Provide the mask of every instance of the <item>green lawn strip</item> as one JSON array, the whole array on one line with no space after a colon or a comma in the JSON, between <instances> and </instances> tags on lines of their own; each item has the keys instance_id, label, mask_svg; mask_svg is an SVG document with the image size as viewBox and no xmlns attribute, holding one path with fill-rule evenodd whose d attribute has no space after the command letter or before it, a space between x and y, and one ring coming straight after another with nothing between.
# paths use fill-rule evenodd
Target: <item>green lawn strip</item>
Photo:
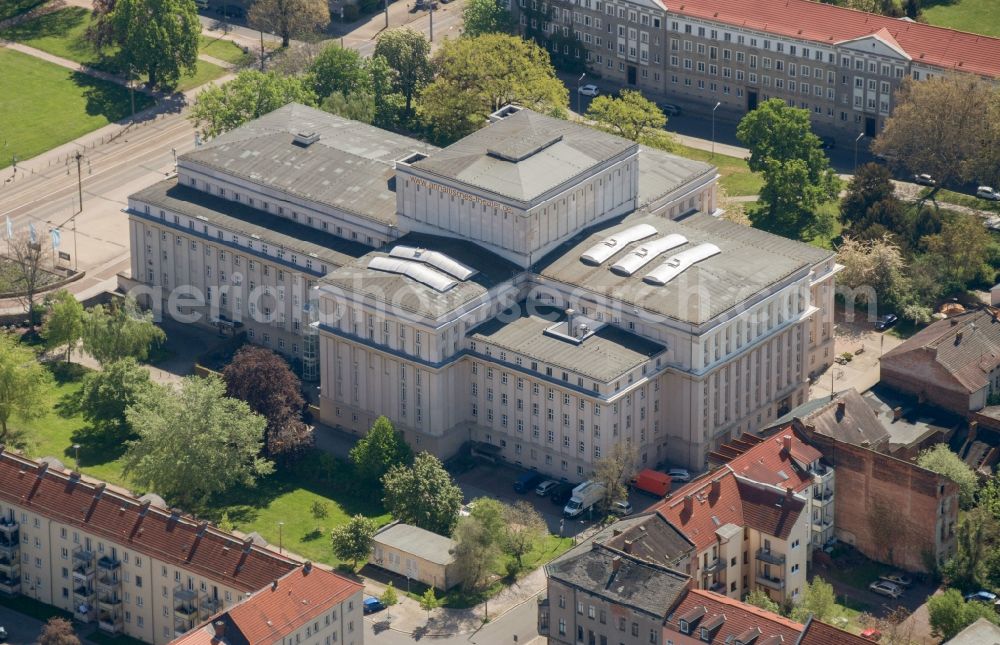
<instances>
[{"instance_id":1,"label":"green lawn strip","mask_svg":"<svg viewBox=\"0 0 1000 645\"><path fill-rule=\"evenodd\" d=\"M91 12L81 7L67 7L57 11L51 12L5 30L0 34L3 38L39 49L53 55L68 59L89 66L114 71L115 67L108 59L114 55L117 49L111 48L104 53L98 52L84 35L91 22Z\"/></svg>"},{"instance_id":2,"label":"green lawn strip","mask_svg":"<svg viewBox=\"0 0 1000 645\"><path fill-rule=\"evenodd\" d=\"M246 54L240 46L229 40L200 35L200 52L207 55L230 63L235 65L239 65L252 58Z\"/></svg>"},{"instance_id":3,"label":"green lawn strip","mask_svg":"<svg viewBox=\"0 0 1000 645\"><path fill-rule=\"evenodd\" d=\"M27 159L129 115L131 111L128 90L118 85L81 74L15 51L0 48L0 122L3 128L3 140L0 144L0 169L10 164L14 155L20 160ZM140 110L152 103L152 98L136 93L136 109Z\"/></svg>"},{"instance_id":4,"label":"green lawn strip","mask_svg":"<svg viewBox=\"0 0 1000 645\"><path fill-rule=\"evenodd\" d=\"M0 5L0 21L6 20L13 17L23 14L43 4L47 0L4 0Z\"/></svg>"},{"instance_id":5,"label":"green lawn strip","mask_svg":"<svg viewBox=\"0 0 1000 645\"><path fill-rule=\"evenodd\" d=\"M958 205L978 210L995 212L1000 213L1000 201L994 201L982 199L974 196L955 192L945 189L941 189L935 194L935 198L939 203ZM925 188L920 191L919 196L924 197L930 193L930 189ZM926 204L932 205L931 201Z\"/></svg>"},{"instance_id":6,"label":"green lawn strip","mask_svg":"<svg viewBox=\"0 0 1000 645\"><path fill-rule=\"evenodd\" d=\"M0 606L4 607L31 617L37 620L44 622L51 618L56 617L65 618L71 620L73 615L51 605L46 604L29 597L21 595L15 596L8 596L4 594L0 594Z\"/></svg>"},{"instance_id":7,"label":"green lawn strip","mask_svg":"<svg viewBox=\"0 0 1000 645\"><path fill-rule=\"evenodd\" d=\"M717 167L721 176L720 184L729 196L758 195L763 184L763 179L759 174L751 172L745 160L735 157L719 154L712 155L709 151L689 147L681 144L677 152L680 156L713 164Z\"/></svg>"},{"instance_id":8,"label":"green lawn strip","mask_svg":"<svg viewBox=\"0 0 1000 645\"><path fill-rule=\"evenodd\" d=\"M922 12L922 17L931 24L994 37L1000 37L1000 21L996 21L997 0L957 0L956 2L935 4L924 8Z\"/></svg>"},{"instance_id":9,"label":"green lawn strip","mask_svg":"<svg viewBox=\"0 0 1000 645\"><path fill-rule=\"evenodd\" d=\"M186 91L218 78L226 74L226 70L220 66L202 60L198 60L196 73L192 76L182 76L178 85L175 89L180 92Z\"/></svg>"}]
</instances>

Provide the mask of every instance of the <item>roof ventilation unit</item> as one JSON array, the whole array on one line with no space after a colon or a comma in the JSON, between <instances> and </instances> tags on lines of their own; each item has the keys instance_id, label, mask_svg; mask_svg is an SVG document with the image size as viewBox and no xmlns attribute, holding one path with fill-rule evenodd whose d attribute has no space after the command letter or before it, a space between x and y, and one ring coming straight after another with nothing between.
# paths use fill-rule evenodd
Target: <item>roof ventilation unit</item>
<instances>
[{"instance_id":1,"label":"roof ventilation unit","mask_svg":"<svg viewBox=\"0 0 1000 645\"><path fill-rule=\"evenodd\" d=\"M458 280L465 281L475 275L477 271L440 252L426 249L407 246L396 246L390 252L391 257L421 262L450 275Z\"/></svg>"},{"instance_id":2,"label":"roof ventilation unit","mask_svg":"<svg viewBox=\"0 0 1000 645\"><path fill-rule=\"evenodd\" d=\"M293 142L298 145L303 147L307 147L316 142L320 139L320 134L315 131L304 131L302 132L297 132L294 136Z\"/></svg>"},{"instance_id":3,"label":"roof ventilation unit","mask_svg":"<svg viewBox=\"0 0 1000 645\"><path fill-rule=\"evenodd\" d=\"M629 277L661 254L687 243L687 239L683 236L678 234L671 234L646 243L636 248L610 267L612 272Z\"/></svg>"},{"instance_id":4,"label":"roof ventilation unit","mask_svg":"<svg viewBox=\"0 0 1000 645\"><path fill-rule=\"evenodd\" d=\"M438 271L418 262L391 257L377 256L370 260L367 268L381 271L403 275L423 284L439 292L445 292L456 285L457 281Z\"/></svg>"},{"instance_id":5,"label":"roof ventilation unit","mask_svg":"<svg viewBox=\"0 0 1000 645\"><path fill-rule=\"evenodd\" d=\"M722 252L716 245L709 243L704 243L676 254L644 277L645 282L652 285L661 286L666 284L693 265Z\"/></svg>"},{"instance_id":6,"label":"roof ventilation unit","mask_svg":"<svg viewBox=\"0 0 1000 645\"><path fill-rule=\"evenodd\" d=\"M654 227L648 224L640 224L620 231L611 236L604 239L584 252L580 257L581 261L590 264L599 265L606 261L616 253L621 251L627 245L654 235L657 231Z\"/></svg>"}]
</instances>

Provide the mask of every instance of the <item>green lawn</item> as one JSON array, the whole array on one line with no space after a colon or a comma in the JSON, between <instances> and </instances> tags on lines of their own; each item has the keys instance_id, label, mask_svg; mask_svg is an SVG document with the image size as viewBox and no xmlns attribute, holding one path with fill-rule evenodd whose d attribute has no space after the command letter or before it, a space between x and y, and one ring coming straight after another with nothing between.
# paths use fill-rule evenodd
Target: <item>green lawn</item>
<instances>
[{"instance_id":1,"label":"green lawn","mask_svg":"<svg viewBox=\"0 0 1000 645\"><path fill-rule=\"evenodd\" d=\"M22 161L129 115L131 111L128 91L121 86L74 72L24 54L0 48L0 117L4 143L0 143L0 168L10 165L13 155ZM136 93L136 109L143 109L152 102L147 96Z\"/></svg>"},{"instance_id":2,"label":"green lawn","mask_svg":"<svg viewBox=\"0 0 1000 645\"><path fill-rule=\"evenodd\" d=\"M833 224L833 228L829 237L815 238L809 241L815 246L831 250L834 250L835 246L839 241L843 228L843 224L840 219L839 200L832 200L832 201L821 204L817 210L825 215L832 217Z\"/></svg>"},{"instance_id":3,"label":"green lawn","mask_svg":"<svg viewBox=\"0 0 1000 645\"><path fill-rule=\"evenodd\" d=\"M945 189L940 189L935 196L938 202L946 204L953 204L984 211L990 211L1000 213L1000 201L985 200L974 196L955 192ZM921 190L920 195L925 197L931 190L926 188Z\"/></svg>"},{"instance_id":4,"label":"green lawn","mask_svg":"<svg viewBox=\"0 0 1000 645\"><path fill-rule=\"evenodd\" d=\"M944 2L924 8L922 14L928 23L935 25L996 37L1000 37L1000 22L996 18L997 4L996 0L959 0L950 3Z\"/></svg>"},{"instance_id":5,"label":"green lawn","mask_svg":"<svg viewBox=\"0 0 1000 645\"><path fill-rule=\"evenodd\" d=\"M182 76L176 90L181 92L189 90L222 76L226 73L225 69L209 62L198 60L196 73L192 76Z\"/></svg>"},{"instance_id":6,"label":"green lawn","mask_svg":"<svg viewBox=\"0 0 1000 645\"><path fill-rule=\"evenodd\" d=\"M758 195L764 180L759 174L751 172L745 160L735 157L718 154L713 155L708 151L680 145L677 154L684 157L710 163L718 167L721 176L720 184L729 196Z\"/></svg>"},{"instance_id":7,"label":"green lawn","mask_svg":"<svg viewBox=\"0 0 1000 645\"><path fill-rule=\"evenodd\" d=\"M229 40L214 38L203 35L200 38L200 49L201 53L223 60L235 65L239 65L245 63L251 57L244 53L242 48Z\"/></svg>"},{"instance_id":8,"label":"green lawn","mask_svg":"<svg viewBox=\"0 0 1000 645\"><path fill-rule=\"evenodd\" d=\"M3 0L0 4L0 21L14 17L31 10L47 1L45 0Z\"/></svg>"}]
</instances>

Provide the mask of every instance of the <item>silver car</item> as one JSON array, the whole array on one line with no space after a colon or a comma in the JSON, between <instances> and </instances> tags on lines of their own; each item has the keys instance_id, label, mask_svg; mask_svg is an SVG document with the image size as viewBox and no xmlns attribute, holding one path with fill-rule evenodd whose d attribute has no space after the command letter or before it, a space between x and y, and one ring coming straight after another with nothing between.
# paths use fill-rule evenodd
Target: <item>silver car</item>
<instances>
[{"instance_id":1,"label":"silver car","mask_svg":"<svg viewBox=\"0 0 1000 645\"><path fill-rule=\"evenodd\" d=\"M872 592L895 599L902 595L903 591L898 585L884 580L880 580L870 584L869 588Z\"/></svg>"}]
</instances>

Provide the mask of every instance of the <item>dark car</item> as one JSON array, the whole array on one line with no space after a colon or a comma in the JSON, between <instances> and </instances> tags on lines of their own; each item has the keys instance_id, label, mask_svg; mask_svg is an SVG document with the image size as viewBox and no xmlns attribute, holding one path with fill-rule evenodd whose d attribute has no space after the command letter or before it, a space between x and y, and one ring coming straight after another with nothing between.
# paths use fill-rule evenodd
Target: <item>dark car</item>
<instances>
[{"instance_id":1,"label":"dark car","mask_svg":"<svg viewBox=\"0 0 1000 645\"><path fill-rule=\"evenodd\" d=\"M680 107L676 105L667 103L663 103L658 105L661 111L667 116L679 116L683 113Z\"/></svg>"},{"instance_id":2,"label":"dark car","mask_svg":"<svg viewBox=\"0 0 1000 645\"><path fill-rule=\"evenodd\" d=\"M3 643L7 641L8 637L8 635L6 629L2 626L0 626L0 643Z\"/></svg>"},{"instance_id":3,"label":"dark car","mask_svg":"<svg viewBox=\"0 0 1000 645\"><path fill-rule=\"evenodd\" d=\"M820 136L821 148L824 149L831 150L835 148L835 139L831 137L827 136Z\"/></svg>"},{"instance_id":4,"label":"dark car","mask_svg":"<svg viewBox=\"0 0 1000 645\"><path fill-rule=\"evenodd\" d=\"M522 494L526 493L535 489L544 479L542 475L534 471L530 471L523 474L515 481L513 487L516 492Z\"/></svg>"},{"instance_id":5,"label":"dark car","mask_svg":"<svg viewBox=\"0 0 1000 645\"><path fill-rule=\"evenodd\" d=\"M555 506L564 507L571 497L574 486L568 483L560 483L550 494L550 499Z\"/></svg>"},{"instance_id":6,"label":"dark car","mask_svg":"<svg viewBox=\"0 0 1000 645\"><path fill-rule=\"evenodd\" d=\"M375 613L386 608L381 601L377 598L370 596L363 601L363 613L366 614Z\"/></svg>"},{"instance_id":7,"label":"dark car","mask_svg":"<svg viewBox=\"0 0 1000 645\"><path fill-rule=\"evenodd\" d=\"M886 314L876 319L875 328L878 331L886 331L898 322L898 317L894 314Z\"/></svg>"}]
</instances>

